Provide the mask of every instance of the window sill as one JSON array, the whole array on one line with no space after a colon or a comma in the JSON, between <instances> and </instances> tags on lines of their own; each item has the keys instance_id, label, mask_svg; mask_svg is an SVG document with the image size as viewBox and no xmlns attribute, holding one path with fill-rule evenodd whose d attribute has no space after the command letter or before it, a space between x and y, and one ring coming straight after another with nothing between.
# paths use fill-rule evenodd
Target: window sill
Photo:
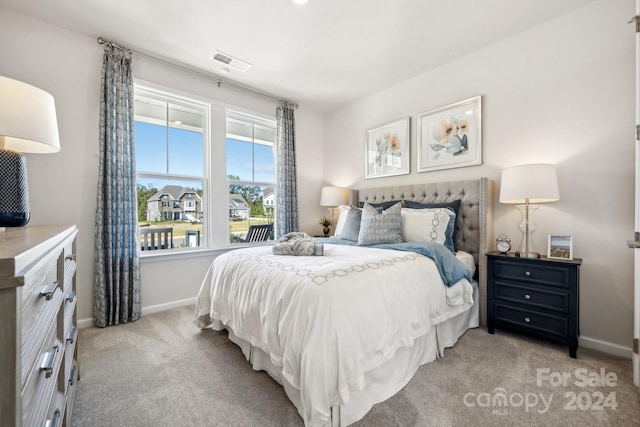
<instances>
[{"instance_id":1,"label":"window sill","mask_svg":"<svg viewBox=\"0 0 640 427\"><path fill-rule=\"evenodd\" d=\"M272 245L276 242L270 241L271 242L251 243L244 244L240 243L237 243L232 246L219 248L195 249L185 249L142 251L140 257L141 263L174 260L199 257L216 257L232 250L243 248L259 246L267 246Z\"/></svg>"}]
</instances>

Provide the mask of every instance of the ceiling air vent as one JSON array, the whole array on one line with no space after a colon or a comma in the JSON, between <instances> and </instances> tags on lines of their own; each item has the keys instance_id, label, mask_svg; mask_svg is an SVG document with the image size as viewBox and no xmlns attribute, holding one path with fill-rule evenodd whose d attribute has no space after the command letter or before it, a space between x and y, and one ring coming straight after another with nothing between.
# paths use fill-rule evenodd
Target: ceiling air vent
<instances>
[{"instance_id":1,"label":"ceiling air vent","mask_svg":"<svg viewBox=\"0 0 640 427\"><path fill-rule=\"evenodd\" d=\"M215 51L213 55L213 59L222 63L230 67L239 71L244 72L250 68L251 64L226 54L219 51Z\"/></svg>"}]
</instances>

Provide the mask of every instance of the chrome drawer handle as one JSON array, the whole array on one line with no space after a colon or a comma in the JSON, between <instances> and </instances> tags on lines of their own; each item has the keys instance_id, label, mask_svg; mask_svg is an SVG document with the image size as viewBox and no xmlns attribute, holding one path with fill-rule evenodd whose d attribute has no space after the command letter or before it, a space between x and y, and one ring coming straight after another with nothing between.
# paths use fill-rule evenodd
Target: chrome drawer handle
<instances>
[{"instance_id":1,"label":"chrome drawer handle","mask_svg":"<svg viewBox=\"0 0 640 427\"><path fill-rule=\"evenodd\" d=\"M52 418L53 419L48 419L45 423L45 427L57 427L60 417L61 413L59 409L56 409Z\"/></svg>"},{"instance_id":2,"label":"chrome drawer handle","mask_svg":"<svg viewBox=\"0 0 640 427\"><path fill-rule=\"evenodd\" d=\"M530 321L531 321L529 317L525 317L524 320L526 323L530 323Z\"/></svg>"},{"instance_id":3,"label":"chrome drawer handle","mask_svg":"<svg viewBox=\"0 0 640 427\"><path fill-rule=\"evenodd\" d=\"M68 381L69 385L71 385L71 387L74 383L74 381L75 375L76 365L74 364L70 373Z\"/></svg>"},{"instance_id":4,"label":"chrome drawer handle","mask_svg":"<svg viewBox=\"0 0 640 427\"><path fill-rule=\"evenodd\" d=\"M71 260L75 261L76 257L76 255L74 252L73 254L67 255L65 258L65 260Z\"/></svg>"},{"instance_id":5,"label":"chrome drawer handle","mask_svg":"<svg viewBox=\"0 0 640 427\"><path fill-rule=\"evenodd\" d=\"M528 294L525 294L524 297L526 300L530 300L531 298L532 297Z\"/></svg>"},{"instance_id":6,"label":"chrome drawer handle","mask_svg":"<svg viewBox=\"0 0 640 427\"><path fill-rule=\"evenodd\" d=\"M75 297L75 293L72 291L65 294L65 300L69 302L73 302L73 301Z\"/></svg>"},{"instance_id":7,"label":"chrome drawer handle","mask_svg":"<svg viewBox=\"0 0 640 427\"><path fill-rule=\"evenodd\" d=\"M528 271L526 271L525 274L527 276L531 276L531 273Z\"/></svg>"},{"instance_id":8,"label":"chrome drawer handle","mask_svg":"<svg viewBox=\"0 0 640 427\"><path fill-rule=\"evenodd\" d=\"M58 282L56 281L52 283L44 286L43 287L40 292L40 296L44 296L46 300L51 300L58 286Z\"/></svg>"},{"instance_id":9,"label":"chrome drawer handle","mask_svg":"<svg viewBox=\"0 0 640 427\"><path fill-rule=\"evenodd\" d=\"M58 351L58 347L57 345L52 348L52 350L46 353L43 358L40 368L41 372L43 369L45 372L45 377L47 378L51 377L55 360L55 357Z\"/></svg>"},{"instance_id":10,"label":"chrome drawer handle","mask_svg":"<svg viewBox=\"0 0 640 427\"><path fill-rule=\"evenodd\" d=\"M66 340L67 342L73 343L77 337L77 335L78 331L76 327L74 327L67 333Z\"/></svg>"}]
</instances>

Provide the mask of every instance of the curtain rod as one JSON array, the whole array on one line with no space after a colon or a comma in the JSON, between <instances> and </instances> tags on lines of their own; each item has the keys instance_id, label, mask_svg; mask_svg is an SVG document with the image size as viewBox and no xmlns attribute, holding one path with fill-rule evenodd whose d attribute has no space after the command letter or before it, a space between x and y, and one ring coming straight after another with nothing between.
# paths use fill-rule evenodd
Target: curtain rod
<instances>
[{"instance_id":1,"label":"curtain rod","mask_svg":"<svg viewBox=\"0 0 640 427\"><path fill-rule=\"evenodd\" d=\"M225 85L240 90L252 93L278 102L283 105L298 108L298 104L290 101L281 99L276 97L249 87L228 81L222 79L214 74L198 70L182 64L149 54L145 52L123 46L111 41L106 40L101 37L98 37L97 42L102 45L109 46L117 49L124 50L137 55L169 66L186 72L194 74L207 79L215 81L220 88L223 84Z\"/></svg>"}]
</instances>

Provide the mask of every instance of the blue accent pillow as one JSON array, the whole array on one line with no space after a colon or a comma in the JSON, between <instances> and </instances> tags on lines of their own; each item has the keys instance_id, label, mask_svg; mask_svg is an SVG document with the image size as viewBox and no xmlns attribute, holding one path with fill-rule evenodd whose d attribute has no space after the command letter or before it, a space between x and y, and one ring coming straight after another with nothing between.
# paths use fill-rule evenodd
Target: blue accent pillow
<instances>
[{"instance_id":1,"label":"blue accent pillow","mask_svg":"<svg viewBox=\"0 0 640 427\"><path fill-rule=\"evenodd\" d=\"M361 222L362 210L351 206L347 212L346 218L340 237L345 240L356 241L358 240Z\"/></svg>"},{"instance_id":2,"label":"blue accent pillow","mask_svg":"<svg viewBox=\"0 0 640 427\"><path fill-rule=\"evenodd\" d=\"M402 236L401 215L402 203L399 202L394 205L379 213L376 208L367 203L364 204L359 232L357 241L357 245L370 245L388 243L398 243L402 242Z\"/></svg>"}]
</instances>

